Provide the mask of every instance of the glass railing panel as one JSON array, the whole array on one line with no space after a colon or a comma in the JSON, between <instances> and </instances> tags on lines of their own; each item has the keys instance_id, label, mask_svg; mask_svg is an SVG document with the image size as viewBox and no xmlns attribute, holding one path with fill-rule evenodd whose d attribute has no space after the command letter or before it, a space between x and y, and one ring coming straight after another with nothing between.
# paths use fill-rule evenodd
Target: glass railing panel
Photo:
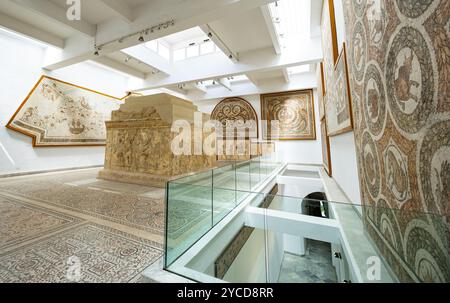
<instances>
[{"instance_id":1,"label":"glass railing panel","mask_svg":"<svg viewBox=\"0 0 450 303\"><path fill-rule=\"evenodd\" d=\"M212 186L203 186L193 185L186 183L176 183L168 182L167 195L166 234L166 267L174 261L206 233L212 228L213 224L212 199L213 193Z\"/></svg>"},{"instance_id":2,"label":"glass railing panel","mask_svg":"<svg viewBox=\"0 0 450 303\"><path fill-rule=\"evenodd\" d=\"M247 192L251 191L250 167L250 161L246 161L244 162L240 162L236 163L235 169L236 171L236 186L237 194L236 198L238 204L239 203L247 196Z\"/></svg>"},{"instance_id":3,"label":"glass railing panel","mask_svg":"<svg viewBox=\"0 0 450 303\"><path fill-rule=\"evenodd\" d=\"M441 215L388 207L387 203L382 200L378 202L379 207L365 205L357 207L353 204L336 202L269 195L264 198L267 208L263 210L264 202L257 207L266 213L266 243L269 282L341 282L356 281L358 273L362 282L388 283L399 282L449 282L450 272L448 229L447 217ZM287 221L280 221L284 214L279 211L285 212ZM299 214L294 218L292 214ZM288 220L290 225L285 225Z\"/></svg>"},{"instance_id":4,"label":"glass railing panel","mask_svg":"<svg viewBox=\"0 0 450 303\"><path fill-rule=\"evenodd\" d=\"M250 181L252 190L254 190L258 184L259 184L262 179L261 180L260 164L260 160L259 158L255 158L250 161Z\"/></svg>"},{"instance_id":5,"label":"glass railing panel","mask_svg":"<svg viewBox=\"0 0 450 303\"><path fill-rule=\"evenodd\" d=\"M196 173L180 178L170 181L172 183L182 184L186 184L202 186L212 186L212 170L208 170L208 171Z\"/></svg>"},{"instance_id":6,"label":"glass railing panel","mask_svg":"<svg viewBox=\"0 0 450 303\"><path fill-rule=\"evenodd\" d=\"M238 196L238 192L233 189L226 189L218 187L213 187L213 201L212 205L213 207L212 211L213 215L213 224L215 225L220 221L236 207L236 197Z\"/></svg>"}]
</instances>

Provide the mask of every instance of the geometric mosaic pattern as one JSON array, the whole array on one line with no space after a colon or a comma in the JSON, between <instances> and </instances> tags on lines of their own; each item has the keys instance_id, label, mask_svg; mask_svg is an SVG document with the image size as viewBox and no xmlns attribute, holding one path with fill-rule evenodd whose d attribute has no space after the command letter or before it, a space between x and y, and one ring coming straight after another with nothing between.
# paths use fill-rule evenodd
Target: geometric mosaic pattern
<instances>
[{"instance_id":1,"label":"geometric mosaic pattern","mask_svg":"<svg viewBox=\"0 0 450 303\"><path fill-rule=\"evenodd\" d=\"M146 197L145 194L134 194L129 192L125 192L106 190L101 190L88 186L70 186L70 182L77 181L72 179L66 180L62 179L65 174L52 175L42 176L32 176L24 178L13 179L0 182L0 190L55 206L89 215L135 228L147 231L156 235L162 235L164 228L164 207L163 196L159 199ZM95 178L96 169L88 175L88 180ZM85 178L78 178L79 181Z\"/></svg>"},{"instance_id":2,"label":"geometric mosaic pattern","mask_svg":"<svg viewBox=\"0 0 450 303\"><path fill-rule=\"evenodd\" d=\"M158 189L130 184L95 180L98 170L84 170L0 179L0 282L29 282L33 283L50 282L136 282L142 280L141 272L162 256L162 229L156 228L165 215L156 211L145 213L149 210L155 210L159 207L148 207L154 201L163 201L164 193ZM138 217L137 212L143 212Z\"/></svg>"},{"instance_id":3,"label":"geometric mosaic pattern","mask_svg":"<svg viewBox=\"0 0 450 303\"><path fill-rule=\"evenodd\" d=\"M344 0L344 11L346 27L351 91L353 95L353 112L359 172L362 180L362 199L367 206L364 215L367 229L385 258L401 281L425 281L450 282L449 255L450 229L448 222L450 215L450 75L450 0L405 1L369 0Z\"/></svg>"},{"instance_id":4,"label":"geometric mosaic pattern","mask_svg":"<svg viewBox=\"0 0 450 303\"><path fill-rule=\"evenodd\" d=\"M12 283L16 282L31 283L48 283L52 282L61 283L68 282L111 283L129 282L138 275L161 255L161 250L155 248L143 240L110 228L89 223L85 223L50 237L11 251L0 257L0 282Z\"/></svg>"}]
</instances>

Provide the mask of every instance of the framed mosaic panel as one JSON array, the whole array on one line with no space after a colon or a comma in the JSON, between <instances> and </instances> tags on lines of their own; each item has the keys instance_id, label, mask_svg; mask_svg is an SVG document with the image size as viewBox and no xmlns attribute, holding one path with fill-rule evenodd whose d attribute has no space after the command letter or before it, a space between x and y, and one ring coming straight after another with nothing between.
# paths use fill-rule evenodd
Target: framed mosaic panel
<instances>
[{"instance_id":1,"label":"framed mosaic panel","mask_svg":"<svg viewBox=\"0 0 450 303\"><path fill-rule=\"evenodd\" d=\"M316 140L313 94L313 90L305 90L266 94L261 94L261 115L264 122L263 137L264 140ZM276 131L276 135L271 133Z\"/></svg>"},{"instance_id":2,"label":"framed mosaic panel","mask_svg":"<svg viewBox=\"0 0 450 303\"><path fill-rule=\"evenodd\" d=\"M325 94L332 89L333 76L334 72L334 67L336 62L338 58L339 50L338 52L337 37L336 24L334 8L334 0L326 0L323 1L321 29L322 35L323 58L324 86L324 94Z\"/></svg>"},{"instance_id":3,"label":"framed mosaic panel","mask_svg":"<svg viewBox=\"0 0 450 303\"><path fill-rule=\"evenodd\" d=\"M331 178L332 175L331 156L330 149L329 136L328 138L326 123L326 119L322 119L324 120L321 120L321 132L322 148L323 166L326 171Z\"/></svg>"},{"instance_id":4,"label":"framed mosaic panel","mask_svg":"<svg viewBox=\"0 0 450 303\"><path fill-rule=\"evenodd\" d=\"M351 106L350 88L348 78L348 74L346 54L346 48L344 43L342 50L335 67L333 86L327 95L325 107L327 126L327 131L329 136L338 135L352 130L353 126Z\"/></svg>"},{"instance_id":5,"label":"framed mosaic panel","mask_svg":"<svg viewBox=\"0 0 450 303\"><path fill-rule=\"evenodd\" d=\"M317 81L317 90L318 102L319 120L322 120L325 116L324 100L325 92L324 90L325 86L323 72L323 64L321 61L321 63L317 65L316 71Z\"/></svg>"},{"instance_id":6,"label":"framed mosaic panel","mask_svg":"<svg viewBox=\"0 0 450 303\"><path fill-rule=\"evenodd\" d=\"M106 144L106 131L105 122L111 118L111 111L117 110L125 97L121 99L86 88L46 76L42 76L7 124L6 128L16 131L33 138L33 147L55 147L78 146L101 146Z\"/></svg>"}]
</instances>

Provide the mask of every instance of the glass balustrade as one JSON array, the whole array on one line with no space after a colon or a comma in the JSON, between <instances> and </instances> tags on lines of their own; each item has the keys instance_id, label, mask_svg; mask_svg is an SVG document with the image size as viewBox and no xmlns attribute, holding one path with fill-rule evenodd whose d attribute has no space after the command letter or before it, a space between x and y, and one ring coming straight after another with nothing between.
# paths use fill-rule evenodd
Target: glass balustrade
<instances>
[{"instance_id":1,"label":"glass balustrade","mask_svg":"<svg viewBox=\"0 0 450 303\"><path fill-rule=\"evenodd\" d=\"M282 167L280 163L266 161L260 158L242 162L237 162L200 174L169 182L167 189L167 220L165 269L200 282L216 282L221 280L231 282L329 282L450 282L449 235L448 217L436 213L391 207L382 199L375 204L358 206L333 201L299 198L274 194L262 193L260 186L276 176ZM226 221L214 229L226 216Z\"/></svg>"}]
</instances>

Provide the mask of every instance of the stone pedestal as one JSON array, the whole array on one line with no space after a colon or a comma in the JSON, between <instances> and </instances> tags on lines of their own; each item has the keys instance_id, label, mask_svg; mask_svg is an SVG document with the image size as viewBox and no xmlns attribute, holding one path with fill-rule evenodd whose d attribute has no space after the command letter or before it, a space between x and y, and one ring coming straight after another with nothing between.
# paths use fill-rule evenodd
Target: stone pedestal
<instances>
[{"instance_id":1,"label":"stone pedestal","mask_svg":"<svg viewBox=\"0 0 450 303\"><path fill-rule=\"evenodd\" d=\"M171 149L172 140L178 135L171 131L172 122L176 120L185 120L190 123L192 135L194 131L193 120L197 107L190 102L167 94L159 94L150 96L132 97L128 98L118 111L113 111L111 121L106 121L107 139L104 169L99 172L99 178L116 181L140 184L158 187L164 187L167 181L195 172L205 170L215 166L216 156L198 155L174 155ZM209 115L203 114L203 121L209 120ZM194 145L191 141L192 151Z\"/></svg>"}]
</instances>

